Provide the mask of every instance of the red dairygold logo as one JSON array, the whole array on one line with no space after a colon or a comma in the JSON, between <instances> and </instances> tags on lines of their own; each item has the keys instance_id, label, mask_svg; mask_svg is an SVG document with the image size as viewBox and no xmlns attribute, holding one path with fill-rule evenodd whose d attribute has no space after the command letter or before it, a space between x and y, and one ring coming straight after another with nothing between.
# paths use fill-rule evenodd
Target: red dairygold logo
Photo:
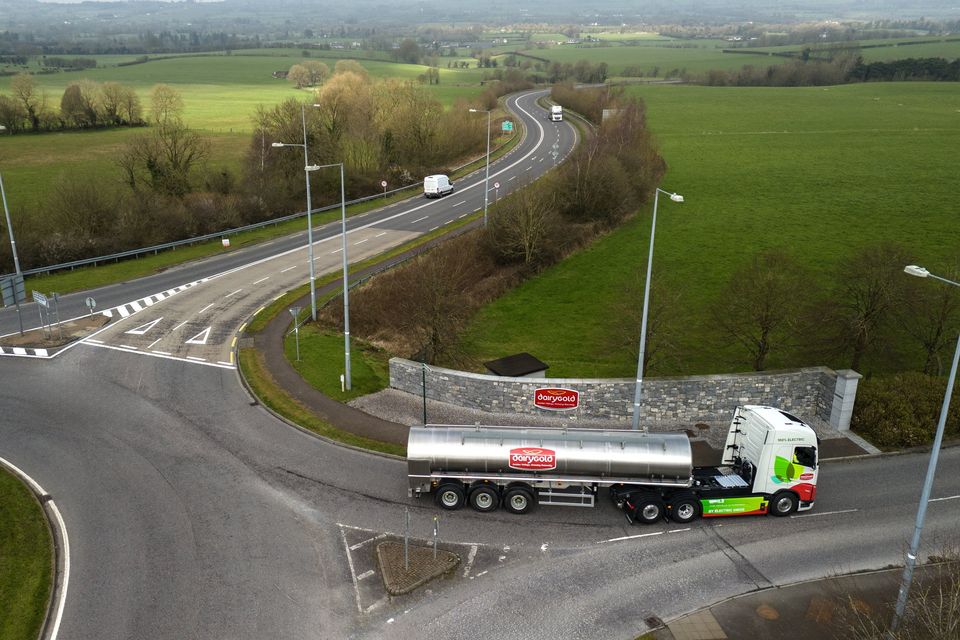
<instances>
[{"instance_id":1,"label":"red dairygold logo","mask_svg":"<svg viewBox=\"0 0 960 640\"><path fill-rule=\"evenodd\" d=\"M811 480L815 477L813 473L802 473L799 479L802 480Z\"/></svg>"},{"instance_id":2,"label":"red dairygold logo","mask_svg":"<svg viewBox=\"0 0 960 640\"><path fill-rule=\"evenodd\" d=\"M516 448L510 450L509 463L510 468L522 470L532 470L539 471L556 469L556 455L554 450L535 447L530 448Z\"/></svg>"},{"instance_id":3,"label":"red dairygold logo","mask_svg":"<svg viewBox=\"0 0 960 640\"><path fill-rule=\"evenodd\" d=\"M551 410L564 410L576 408L579 402L579 393L574 390L559 388L540 388L535 391L535 405L541 408Z\"/></svg>"}]
</instances>

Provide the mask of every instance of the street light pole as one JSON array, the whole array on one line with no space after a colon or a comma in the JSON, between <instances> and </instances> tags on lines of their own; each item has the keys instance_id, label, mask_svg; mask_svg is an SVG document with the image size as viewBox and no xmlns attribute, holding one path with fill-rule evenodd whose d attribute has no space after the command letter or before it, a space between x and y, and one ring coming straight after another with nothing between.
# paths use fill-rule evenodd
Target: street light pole
<instances>
[{"instance_id":1,"label":"street light pole","mask_svg":"<svg viewBox=\"0 0 960 640\"><path fill-rule=\"evenodd\" d=\"M24 334L20 303L17 293L17 285L22 279L13 230L1 175L0 176L0 195L2 198L8 234L10 241L15 270L15 275L13 287L13 295L17 311L20 330L20 335ZM5 127L0 126L0 130L4 130Z\"/></svg>"},{"instance_id":2,"label":"street light pole","mask_svg":"<svg viewBox=\"0 0 960 640\"><path fill-rule=\"evenodd\" d=\"M891 632L895 632L898 628L905 610L910 589L921 536L924 525L927 505L930 498L948 413L960 358L960 336L958 336L957 344L945 392L924 484L921 494L916 520L915 529L907 555L894 615L891 625ZM926 269L913 265L907 265L904 270L907 274L919 277L930 277L960 288L959 283L929 273Z\"/></svg>"},{"instance_id":3,"label":"street light pole","mask_svg":"<svg viewBox=\"0 0 960 640\"><path fill-rule=\"evenodd\" d=\"M491 110L482 110L471 108L469 112L484 112L488 115L487 122L487 142L484 197L484 211L483 221L484 228L487 224L488 197L489 189L490 148Z\"/></svg>"},{"instance_id":4,"label":"street light pole","mask_svg":"<svg viewBox=\"0 0 960 640\"><path fill-rule=\"evenodd\" d=\"M632 430L639 430L641 394L644 369L644 361L650 288L652 269L652 261L657 210L659 193L663 193L669 196L672 201L680 203L684 201L683 196L663 190L658 187L655 191L655 198L653 210L644 293L644 298L642 312L641 333L639 347L639 352L632 421ZM645 425L644 431L648 430Z\"/></svg>"},{"instance_id":5,"label":"street light pole","mask_svg":"<svg viewBox=\"0 0 960 640\"><path fill-rule=\"evenodd\" d=\"M344 320L345 360L345 387L348 392L351 388L350 328L349 325L349 294L348 271L347 240L347 235L345 205L345 191L344 164L340 162L341 192L341 210L342 244L343 290Z\"/></svg>"}]
</instances>

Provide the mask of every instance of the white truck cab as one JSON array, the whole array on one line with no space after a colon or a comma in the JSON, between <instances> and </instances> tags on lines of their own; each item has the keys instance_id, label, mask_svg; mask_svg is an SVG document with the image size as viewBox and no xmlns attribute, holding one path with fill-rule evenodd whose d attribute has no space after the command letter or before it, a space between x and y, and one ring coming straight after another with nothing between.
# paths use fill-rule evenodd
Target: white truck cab
<instances>
[{"instance_id":1,"label":"white truck cab","mask_svg":"<svg viewBox=\"0 0 960 640\"><path fill-rule=\"evenodd\" d=\"M426 198L438 198L453 192L453 184L449 179L447 175L439 174L424 177L424 194Z\"/></svg>"}]
</instances>

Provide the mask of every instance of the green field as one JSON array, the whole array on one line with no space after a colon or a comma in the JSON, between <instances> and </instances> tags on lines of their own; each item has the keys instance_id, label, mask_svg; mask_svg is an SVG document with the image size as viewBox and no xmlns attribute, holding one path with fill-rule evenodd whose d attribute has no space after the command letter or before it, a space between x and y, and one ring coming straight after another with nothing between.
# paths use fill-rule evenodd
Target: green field
<instances>
[{"instance_id":1,"label":"green field","mask_svg":"<svg viewBox=\"0 0 960 640\"><path fill-rule=\"evenodd\" d=\"M39 503L22 483L5 469L0 468L0 638L7 640L32 640L38 637L45 613L51 585L52 563L52 549L49 530Z\"/></svg>"},{"instance_id":2,"label":"green field","mask_svg":"<svg viewBox=\"0 0 960 640\"><path fill-rule=\"evenodd\" d=\"M184 100L184 118L190 126L204 132L211 140L210 166L237 169L253 128L252 117L258 105L274 105L289 97L306 98L311 90L297 90L286 80L272 78L272 71L284 70L305 59L299 50L269 49L237 52L232 55L214 54L156 59L144 64L121 67L112 66L81 71L35 76L36 83L46 92L51 106L58 106L61 94L69 83L85 77L99 82L116 81L135 87L145 108L149 109L149 92L155 84L166 83L180 91ZM33 209L46 199L46 194L61 174L68 173L111 184L120 178L115 163L116 152L132 137L144 132L132 129L102 131L31 134L0 136L0 165L12 210ZM454 70L440 67L440 85L424 86L449 108L457 99L468 99L480 94L481 69ZM428 67L381 61L361 60L372 77L414 80ZM117 61L128 61L131 56L97 56L98 63L115 65ZM9 93L10 76L0 79L0 93ZM311 56L317 58L334 52L312 51ZM325 59L326 63L333 69L335 59ZM339 52L340 57L349 57L349 52ZM354 52L358 57L370 52Z\"/></svg>"},{"instance_id":3,"label":"green field","mask_svg":"<svg viewBox=\"0 0 960 640\"><path fill-rule=\"evenodd\" d=\"M669 167L662 186L685 195L685 204L660 201L653 272L671 288L681 292L684 324L679 340L678 361L652 368L652 375L716 373L749 369L747 355L711 326L708 310L734 271L760 249L783 246L811 271L814 286L832 284L839 259L880 240L900 242L933 272L945 270L958 253L956 151L960 146L960 85L953 83L877 83L813 88L719 88L673 85L632 87L630 91L646 99L649 125L656 134ZM619 333L618 308L630 281L644 273L649 237L649 212L642 215L587 250L530 281L485 309L473 322L465 340L471 355L481 361L527 350L551 365L550 376L632 376L636 369L635 357L612 345L610 336ZM881 367L888 370L916 367L919 354L900 344L892 345ZM795 352L773 353L767 368L821 365L844 367L850 362L807 362ZM869 358L864 373L882 368Z\"/></svg>"},{"instance_id":4,"label":"green field","mask_svg":"<svg viewBox=\"0 0 960 640\"><path fill-rule=\"evenodd\" d=\"M885 61L909 58L942 57L948 59L955 59L960 57L960 39L955 36L948 38L941 38L934 42L935 38L883 39L865 40L847 43L830 43L820 46L811 46L812 51L822 50L831 51L831 45L851 46L860 45L856 52L863 57L866 62ZM800 53L805 47L796 45L774 47L752 48L744 50L783 53ZM755 57L751 55L741 55L745 59ZM761 60L766 60L761 56L756 56Z\"/></svg>"},{"instance_id":5,"label":"green field","mask_svg":"<svg viewBox=\"0 0 960 640\"><path fill-rule=\"evenodd\" d=\"M689 72L699 72L714 69L738 69L745 64L754 63L753 56L722 54L720 41L695 41L695 46L681 46L654 41L647 45L613 46L586 46L566 45L539 51L535 55L549 59L553 62L568 63L573 64L581 60L586 60L595 64L602 62L607 62L610 76L619 76L627 66L640 66L647 75L656 67L661 77L671 70L685 70ZM777 58L757 57L771 64L782 63L784 59Z\"/></svg>"}]
</instances>

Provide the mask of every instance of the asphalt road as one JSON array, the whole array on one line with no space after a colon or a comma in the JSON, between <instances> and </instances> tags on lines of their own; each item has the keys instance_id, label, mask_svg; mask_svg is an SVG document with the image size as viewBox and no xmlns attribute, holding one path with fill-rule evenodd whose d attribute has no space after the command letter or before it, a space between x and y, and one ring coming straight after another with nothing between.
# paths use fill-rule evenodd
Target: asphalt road
<instances>
[{"instance_id":1,"label":"asphalt road","mask_svg":"<svg viewBox=\"0 0 960 640\"><path fill-rule=\"evenodd\" d=\"M668 618L731 595L761 587L900 562L911 531L927 457L911 455L824 464L815 511L791 518L756 517L632 528L605 499L594 509L544 507L527 516L440 511L428 500L408 500L403 462L331 445L280 422L250 400L223 348L250 310L306 277L303 238L293 238L181 267L149 279L108 288L94 295L115 307L193 282L197 284L153 302L100 334L101 344L85 342L51 361L0 357L0 453L42 483L59 504L71 539L71 579L60 637L85 639L170 638L632 638L646 630L654 617ZM401 533L408 508L414 539L428 538L438 515L441 545L462 555L463 563L454 575L406 597L389 600L372 569L376 542ZM351 259L359 258L380 232L399 240L476 209L483 196L476 178L462 181L454 195L435 202L415 201L351 222ZM960 477L950 471L960 460L960 449L945 450L923 541L925 553L957 541L960 515ZM501 181L546 170L553 159L537 161L557 138L543 118L527 123L528 141L504 160ZM339 264L336 229L317 236L317 259ZM182 346L210 326L206 343ZM519 106L532 112L529 96Z\"/></svg>"}]
</instances>

